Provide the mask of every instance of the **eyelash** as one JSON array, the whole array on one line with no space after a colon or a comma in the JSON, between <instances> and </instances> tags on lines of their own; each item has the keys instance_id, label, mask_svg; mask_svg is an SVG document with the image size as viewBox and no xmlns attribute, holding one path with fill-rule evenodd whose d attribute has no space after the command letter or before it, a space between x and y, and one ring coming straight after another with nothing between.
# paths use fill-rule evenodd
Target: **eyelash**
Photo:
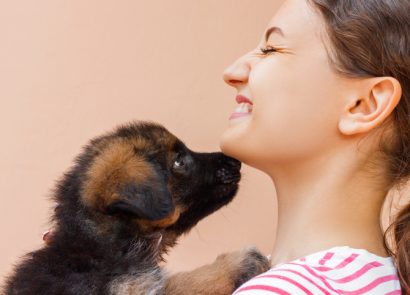
<instances>
[{"instance_id":1,"label":"eyelash","mask_svg":"<svg viewBox=\"0 0 410 295\"><path fill-rule=\"evenodd\" d=\"M271 53L278 52L278 49L272 46L268 45L269 46L264 47L266 48L262 47L261 46L260 50L263 55L268 55L266 54Z\"/></svg>"}]
</instances>

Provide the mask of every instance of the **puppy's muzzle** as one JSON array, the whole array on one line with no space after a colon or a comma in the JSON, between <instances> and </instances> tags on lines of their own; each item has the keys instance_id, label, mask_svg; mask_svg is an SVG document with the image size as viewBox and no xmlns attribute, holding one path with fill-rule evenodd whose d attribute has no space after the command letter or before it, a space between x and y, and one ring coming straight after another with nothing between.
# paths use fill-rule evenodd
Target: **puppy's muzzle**
<instances>
[{"instance_id":1,"label":"puppy's muzzle","mask_svg":"<svg viewBox=\"0 0 410 295\"><path fill-rule=\"evenodd\" d=\"M217 169L216 174L217 182L219 182L222 184L235 184L239 182L240 178L240 174L241 162L233 158L223 155L222 156L221 163L219 168Z\"/></svg>"}]
</instances>

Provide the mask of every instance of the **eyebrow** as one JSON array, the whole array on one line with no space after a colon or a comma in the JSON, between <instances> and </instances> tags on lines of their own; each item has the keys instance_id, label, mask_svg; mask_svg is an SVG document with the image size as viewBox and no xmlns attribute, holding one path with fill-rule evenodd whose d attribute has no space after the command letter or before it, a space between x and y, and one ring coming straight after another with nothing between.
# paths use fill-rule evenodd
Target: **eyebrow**
<instances>
[{"instance_id":1,"label":"eyebrow","mask_svg":"<svg viewBox=\"0 0 410 295\"><path fill-rule=\"evenodd\" d=\"M266 31L265 36L265 42L267 42L269 38L269 36L273 33L277 33L283 37L285 37L285 36L282 30L280 29L282 28L276 27L275 26L270 28Z\"/></svg>"}]
</instances>

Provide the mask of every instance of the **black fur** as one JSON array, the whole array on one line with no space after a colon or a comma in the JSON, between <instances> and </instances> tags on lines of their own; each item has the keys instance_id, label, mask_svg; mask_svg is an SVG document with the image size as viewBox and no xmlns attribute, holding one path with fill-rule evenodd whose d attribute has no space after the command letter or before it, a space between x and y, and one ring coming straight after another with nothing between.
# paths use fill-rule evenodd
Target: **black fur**
<instances>
[{"instance_id":1,"label":"black fur","mask_svg":"<svg viewBox=\"0 0 410 295\"><path fill-rule=\"evenodd\" d=\"M238 190L241 162L219 153L196 153L187 148L183 142L177 139L162 126L151 122L132 122L121 126L102 136L93 139L85 146L73 165L58 182L53 192L57 204L53 218L55 224L50 243L41 249L27 254L8 279L4 290L7 295L45 294L49 295L88 294L116 294L111 288L114 280L130 275L137 278L150 273L159 284L163 276L158 263L166 251L175 244L178 236L187 232L203 218L230 202ZM126 183L118 183L120 200L99 210L84 203L81 189L87 179L86 173L95 159L103 154L108 143L119 138L130 140L138 138L146 142L146 149L134 148L135 156L142 156L154 169L156 174L144 184ZM177 207L182 205L186 209L174 223L164 228L155 228L143 231L138 222L139 219L156 220L164 218ZM182 165L172 166L175 161ZM158 239L162 234L162 242Z\"/></svg>"},{"instance_id":2,"label":"black fur","mask_svg":"<svg viewBox=\"0 0 410 295\"><path fill-rule=\"evenodd\" d=\"M166 182L162 182L157 185L128 183L123 184L119 191L119 195L122 197L120 201L117 201L107 206L107 213L112 214L129 214L136 218L139 218L151 220L158 220L166 217L175 209L171 195L166 189Z\"/></svg>"}]
</instances>

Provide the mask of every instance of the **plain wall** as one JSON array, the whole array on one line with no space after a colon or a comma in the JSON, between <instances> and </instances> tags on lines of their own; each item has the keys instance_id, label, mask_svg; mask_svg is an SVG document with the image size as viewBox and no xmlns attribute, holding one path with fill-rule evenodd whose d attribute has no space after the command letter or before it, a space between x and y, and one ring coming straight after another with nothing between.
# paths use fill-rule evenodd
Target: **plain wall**
<instances>
[{"instance_id":1,"label":"plain wall","mask_svg":"<svg viewBox=\"0 0 410 295\"><path fill-rule=\"evenodd\" d=\"M94 0L38 0L33 1L1 1L0 6L0 130L2 137L0 148L0 190L1 200L0 231L1 235L0 278L4 277L22 254L42 246L42 232L49 228L48 222L53 204L50 199L50 193L56 181L71 164L83 145L91 138L130 120L153 120L163 124L193 149L199 151L219 151L219 137L227 126L229 116L236 106L234 89L223 83L222 71L238 57L256 46L268 22L281 2L272 0L170 0L148 1L124 0L120 1ZM186 270L212 261L219 253L238 249L247 245L255 245L267 254L271 251L274 240L276 217L275 189L269 177L245 165L242 169L243 177L237 198L228 206L210 216L190 232L170 254L168 268L172 270Z\"/></svg>"}]
</instances>

